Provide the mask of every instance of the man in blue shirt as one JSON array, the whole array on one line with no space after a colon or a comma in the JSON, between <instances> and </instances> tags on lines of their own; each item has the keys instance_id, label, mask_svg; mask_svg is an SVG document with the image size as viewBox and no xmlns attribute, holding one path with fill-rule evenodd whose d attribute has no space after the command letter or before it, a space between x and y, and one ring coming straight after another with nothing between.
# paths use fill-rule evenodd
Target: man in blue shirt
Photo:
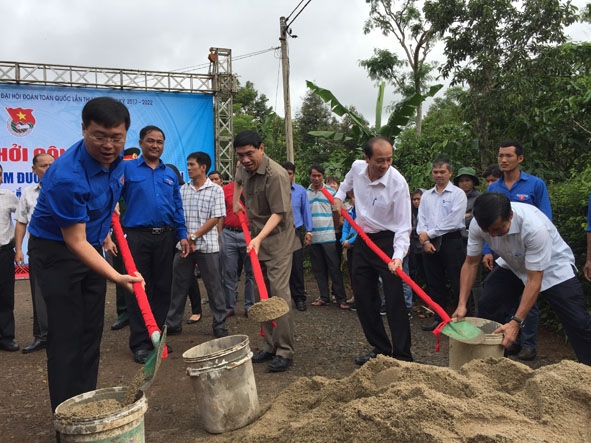
<instances>
[{"instance_id":1,"label":"man in blue shirt","mask_svg":"<svg viewBox=\"0 0 591 443\"><path fill-rule=\"evenodd\" d=\"M294 182L296 166L290 162L285 162L281 165L287 170L291 183L291 195L296 235L302 245L309 245L311 241L313 225L311 213L306 189L302 186ZM303 249L299 249L293 252L292 268L290 276L290 290L292 299L295 303L296 307L299 311L303 311L307 310L304 278L303 255Z\"/></svg>"},{"instance_id":2,"label":"man in blue shirt","mask_svg":"<svg viewBox=\"0 0 591 443\"><path fill-rule=\"evenodd\" d=\"M123 220L128 243L138 270L146 281L146 292L154 317L159 328L163 328L171 301L172 270L176 243L180 242L182 256L187 257L190 248L188 241L179 183L176 172L164 164L160 158L164 148L165 135L160 128L150 125L141 129L139 143L142 154L139 158L125 162L125 183L122 193L126 206L126 210ZM137 363L143 364L153 347L137 302L133 294L126 294L130 329L129 346ZM169 329L169 333L176 332Z\"/></svg>"},{"instance_id":3,"label":"man in blue shirt","mask_svg":"<svg viewBox=\"0 0 591 443\"><path fill-rule=\"evenodd\" d=\"M512 201L530 204L537 207L552 221L552 213L550 201L546 186L543 180L528 174L520 170L520 164L524 161L523 147L516 141L508 141L501 144L498 154L498 162L501 172L501 177L489 186L487 192L503 193ZM536 357L537 339L537 333L539 322L539 313L538 306L536 301L525 320L525 325L521 330L520 339L507 349L507 355L515 355L522 360L532 360ZM483 253L483 264L493 272L493 256L490 248L486 244ZM478 308L479 316L487 318L489 306L487 299L480 298ZM489 301L494 305L494 301Z\"/></svg>"},{"instance_id":4,"label":"man in blue shirt","mask_svg":"<svg viewBox=\"0 0 591 443\"><path fill-rule=\"evenodd\" d=\"M78 394L96 389L104 315L106 278L123 286L129 291L133 291L133 283L144 281L139 274L135 276L123 275L114 270L103 257L101 245L107 236L110 227L111 215L120 196L124 180L122 152L130 122L129 112L121 102L107 97L100 97L88 101L82 111L82 140L76 143L54 162L45 175L35 211L29 225L30 238L29 245L30 264L35 267L46 303L48 318L47 357L48 381L52 410L65 400Z\"/></svg>"}]
</instances>

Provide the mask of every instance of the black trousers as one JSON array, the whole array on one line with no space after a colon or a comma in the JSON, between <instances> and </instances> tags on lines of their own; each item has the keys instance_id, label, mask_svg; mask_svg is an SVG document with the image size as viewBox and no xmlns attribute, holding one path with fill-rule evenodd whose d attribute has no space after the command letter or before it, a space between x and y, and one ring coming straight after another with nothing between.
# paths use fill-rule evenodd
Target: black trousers
<instances>
[{"instance_id":1,"label":"black trousers","mask_svg":"<svg viewBox=\"0 0 591 443\"><path fill-rule=\"evenodd\" d=\"M389 271L387 266L365 243L362 239L358 238L353 249L353 285L358 316L365 335L374 352L391 356L401 360L412 361L410 327L404 297L401 279ZM374 234L367 234L388 257L393 255L393 243L394 233L387 231ZM388 338L380 314L381 298L378 291L378 278L382 276L386 307L386 314L390 330L392 341Z\"/></svg>"},{"instance_id":2,"label":"black trousers","mask_svg":"<svg viewBox=\"0 0 591 443\"><path fill-rule=\"evenodd\" d=\"M138 270L142 275L146 283L145 289L151 309L158 327L162 329L165 323L171 300L172 272L175 247L177 241L175 232L171 230L156 235L149 232L127 229L126 232L128 244ZM132 352L140 350L152 350L153 346L134 294L125 292L130 329L129 346Z\"/></svg>"},{"instance_id":3,"label":"black trousers","mask_svg":"<svg viewBox=\"0 0 591 443\"><path fill-rule=\"evenodd\" d=\"M15 253L13 247L13 243L0 247L0 339L13 341L15 336L14 303L15 272L14 263L14 259Z\"/></svg>"},{"instance_id":4,"label":"black trousers","mask_svg":"<svg viewBox=\"0 0 591 443\"><path fill-rule=\"evenodd\" d=\"M299 249L293 252L292 266L289 283L291 295L294 302L301 301L305 302L306 298L305 291L304 275L303 256L303 241L302 243L303 226L295 229L297 238L298 238L302 247Z\"/></svg>"},{"instance_id":5,"label":"black trousers","mask_svg":"<svg viewBox=\"0 0 591 443\"><path fill-rule=\"evenodd\" d=\"M31 236L29 242L29 257L35 267L43 293L47 308L48 320L47 357L48 381L52 411L65 400L76 395L96 389L100 355L100 345L103 332L106 285L105 278L92 271L77 258L63 242L40 239Z\"/></svg>"}]
</instances>

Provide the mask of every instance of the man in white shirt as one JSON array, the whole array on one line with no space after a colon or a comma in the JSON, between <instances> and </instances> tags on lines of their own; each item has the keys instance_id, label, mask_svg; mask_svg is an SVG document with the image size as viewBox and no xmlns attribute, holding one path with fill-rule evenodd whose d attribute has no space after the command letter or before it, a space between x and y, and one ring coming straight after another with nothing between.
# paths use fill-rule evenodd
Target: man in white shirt
<instances>
[{"instance_id":1,"label":"man in white shirt","mask_svg":"<svg viewBox=\"0 0 591 443\"><path fill-rule=\"evenodd\" d=\"M16 215L15 238L15 260L16 265L22 267L24 264L24 254L22 250L23 239L26 233L26 228L31 219L33 212L35 208L41 187L41 180L46 171L55 159L52 155L44 153L34 155L32 170L39 179L39 183L33 185L26 188L23 192L20 199ZM23 348L22 352L25 354L46 348L48 324L46 306L42 294L42 289L37 278L34 263L29 263L29 276L33 308L33 331L34 339L32 343Z\"/></svg>"},{"instance_id":2,"label":"man in white shirt","mask_svg":"<svg viewBox=\"0 0 591 443\"><path fill-rule=\"evenodd\" d=\"M359 160L354 162L341 185L335 197L334 210L340 212L347 192L353 190L355 195L356 221L360 228L393 260L387 265L361 240L357 240L353 253L352 275L358 316L366 337L373 350L367 354L356 358L355 363L362 365L379 354L387 355L401 360L412 361L410 329L403 293L402 280L394 273L401 267L410 245L411 219L411 206L409 189L404 177L391 166L393 149L391 142L384 137L378 136L369 140L364 147L365 161ZM386 307L386 311L391 334L390 342L380 315L381 298L378 291L378 278L382 276Z\"/></svg>"},{"instance_id":3,"label":"man in white shirt","mask_svg":"<svg viewBox=\"0 0 591 443\"><path fill-rule=\"evenodd\" d=\"M460 296L457 309L452 316L461 319L466 315L466 304L475 278L485 242L500 256L497 260L498 270L493 277L488 279L483 290L489 303L478 307L483 317L502 323L511 316L510 320L494 332L504 334L503 346L508 347L514 342L520 329L524 327L526 316L540 294L545 296L559 318L580 362L591 366L591 315L587 312L584 292L575 274L575 260L571 249L564 241L548 217L534 206L510 201L506 195L499 193L486 193L476 199L473 210L474 219L470 226L466 260L462 267Z\"/></svg>"},{"instance_id":4,"label":"man in white shirt","mask_svg":"<svg viewBox=\"0 0 591 443\"><path fill-rule=\"evenodd\" d=\"M14 342L15 332L14 307L14 287L15 283L14 260L14 226L12 220L12 214L16 211L18 203L18 199L15 194L8 190L0 189L0 350L12 352L17 351L20 347ZM2 176L3 170L0 165L0 185L2 182Z\"/></svg>"},{"instance_id":5,"label":"man in white shirt","mask_svg":"<svg viewBox=\"0 0 591 443\"><path fill-rule=\"evenodd\" d=\"M450 282L453 293L453 305L458 300L460 270L465 258L464 244L462 238L462 231L466 229L465 218L467 199L465 192L450 182L453 171L450 160L446 158L439 158L432 163L432 175L436 186L423 193L418 211L418 221L416 230L419 236L419 240L423 247L423 261L426 281L431 298L445 310L447 307L448 291L446 279ZM442 321L437 315L432 322L421 327L426 331L432 331Z\"/></svg>"}]
</instances>

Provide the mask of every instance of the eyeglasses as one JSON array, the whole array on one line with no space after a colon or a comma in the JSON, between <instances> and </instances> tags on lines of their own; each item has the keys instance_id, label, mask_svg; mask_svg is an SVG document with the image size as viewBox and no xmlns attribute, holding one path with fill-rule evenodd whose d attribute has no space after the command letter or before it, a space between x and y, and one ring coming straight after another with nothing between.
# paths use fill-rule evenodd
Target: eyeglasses
<instances>
[{"instance_id":1,"label":"eyeglasses","mask_svg":"<svg viewBox=\"0 0 591 443\"><path fill-rule=\"evenodd\" d=\"M90 138L97 142L101 144L111 143L114 145L120 145L124 144L126 140L125 137L114 137L96 136L91 134L87 134Z\"/></svg>"}]
</instances>

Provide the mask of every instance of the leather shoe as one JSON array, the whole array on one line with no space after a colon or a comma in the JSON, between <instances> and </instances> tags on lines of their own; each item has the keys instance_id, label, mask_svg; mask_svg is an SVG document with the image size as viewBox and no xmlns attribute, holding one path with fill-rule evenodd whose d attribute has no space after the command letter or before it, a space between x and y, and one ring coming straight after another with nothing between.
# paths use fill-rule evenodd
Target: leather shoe
<instances>
[{"instance_id":1,"label":"leather shoe","mask_svg":"<svg viewBox=\"0 0 591 443\"><path fill-rule=\"evenodd\" d=\"M363 365L369 361L370 359L378 357L376 352L372 351L367 354L356 358L355 359L355 363L360 366Z\"/></svg>"},{"instance_id":2,"label":"leather shoe","mask_svg":"<svg viewBox=\"0 0 591 443\"><path fill-rule=\"evenodd\" d=\"M275 354L264 350L260 350L260 351L253 355L251 359L253 364L254 363L260 363L271 360L275 357Z\"/></svg>"},{"instance_id":3,"label":"leather shoe","mask_svg":"<svg viewBox=\"0 0 591 443\"><path fill-rule=\"evenodd\" d=\"M111 330L119 330L129 325L129 321L128 319L122 320L117 319L111 326Z\"/></svg>"},{"instance_id":4,"label":"leather shoe","mask_svg":"<svg viewBox=\"0 0 591 443\"><path fill-rule=\"evenodd\" d=\"M537 354L535 349L532 348L528 346L522 346L521 350L520 351L517 355L517 359L524 361L529 361L534 360Z\"/></svg>"},{"instance_id":5,"label":"leather shoe","mask_svg":"<svg viewBox=\"0 0 591 443\"><path fill-rule=\"evenodd\" d=\"M146 361L151 351L143 349L137 350L139 351L134 352L134 361L139 364L145 364Z\"/></svg>"},{"instance_id":6,"label":"leather shoe","mask_svg":"<svg viewBox=\"0 0 591 443\"><path fill-rule=\"evenodd\" d=\"M269 362L268 368L270 372L283 372L287 370L291 365L292 364L292 360L279 356L275 356L271 362L270 364Z\"/></svg>"},{"instance_id":7,"label":"leather shoe","mask_svg":"<svg viewBox=\"0 0 591 443\"><path fill-rule=\"evenodd\" d=\"M182 333L182 327L174 328L167 327L167 336L178 335Z\"/></svg>"},{"instance_id":8,"label":"leather shoe","mask_svg":"<svg viewBox=\"0 0 591 443\"><path fill-rule=\"evenodd\" d=\"M440 323L440 321L436 320L435 320L431 323L426 325L422 325L421 328L424 331L433 331Z\"/></svg>"},{"instance_id":9,"label":"leather shoe","mask_svg":"<svg viewBox=\"0 0 591 443\"><path fill-rule=\"evenodd\" d=\"M41 350L46 348L46 341L35 338L32 343L22 349L22 353L25 354L31 353L36 351Z\"/></svg>"},{"instance_id":10,"label":"leather shoe","mask_svg":"<svg viewBox=\"0 0 591 443\"><path fill-rule=\"evenodd\" d=\"M213 330L214 335L216 338L220 338L228 336L228 331L226 328L220 327L222 328L217 328Z\"/></svg>"},{"instance_id":11,"label":"leather shoe","mask_svg":"<svg viewBox=\"0 0 591 443\"><path fill-rule=\"evenodd\" d=\"M522 348L521 349L521 345L514 343L507 348L506 347L505 354L507 356L513 356L519 354Z\"/></svg>"},{"instance_id":12,"label":"leather shoe","mask_svg":"<svg viewBox=\"0 0 591 443\"><path fill-rule=\"evenodd\" d=\"M306 311L307 307L305 301L296 301L296 309L300 311Z\"/></svg>"},{"instance_id":13,"label":"leather shoe","mask_svg":"<svg viewBox=\"0 0 591 443\"><path fill-rule=\"evenodd\" d=\"M10 352L14 352L19 350L19 345L17 344L12 340L6 339L2 339L4 340L0 340L0 350L2 350Z\"/></svg>"}]
</instances>

